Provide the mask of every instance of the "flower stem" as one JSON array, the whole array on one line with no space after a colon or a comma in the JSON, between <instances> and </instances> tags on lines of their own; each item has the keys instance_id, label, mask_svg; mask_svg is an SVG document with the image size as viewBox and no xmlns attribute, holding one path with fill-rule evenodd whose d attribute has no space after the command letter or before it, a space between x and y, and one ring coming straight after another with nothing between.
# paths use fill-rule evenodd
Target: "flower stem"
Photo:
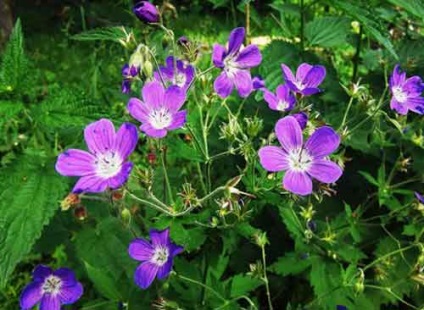
<instances>
[{"instance_id":1,"label":"flower stem","mask_svg":"<svg viewBox=\"0 0 424 310\"><path fill-rule=\"evenodd\" d=\"M169 198L171 205L175 204L174 203L172 191L169 179L166 166L166 147L162 147L161 150L161 162L163 170L165 183L167 190Z\"/></svg>"},{"instance_id":2,"label":"flower stem","mask_svg":"<svg viewBox=\"0 0 424 310\"><path fill-rule=\"evenodd\" d=\"M265 244L261 245L262 256L263 272L263 280L265 284L268 306L270 310L273 310L270 291L268 277L267 279L266 266L266 257L265 248Z\"/></svg>"},{"instance_id":3,"label":"flower stem","mask_svg":"<svg viewBox=\"0 0 424 310\"><path fill-rule=\"evenodd\" d=\"M179 274L176 274L177 277L181 279L191 283L196 284L209 291L213 294L219 299L223 302L226 303L229 301L226 299L219 293L212 288L207 285L200 282L196 280L183 276Z\"/></svg>"},{"instance_id":4,"label":"flower stem","mask_svg":"<svg viewBox=\"0 0 424 310\"><path fill-rule=\"evenodd\" d=\"M346 123L347 117L352 105L354 97L352 96L349 101L341 123L337 131L340 132L343 128Z\"/></svg>"}]
</instances>

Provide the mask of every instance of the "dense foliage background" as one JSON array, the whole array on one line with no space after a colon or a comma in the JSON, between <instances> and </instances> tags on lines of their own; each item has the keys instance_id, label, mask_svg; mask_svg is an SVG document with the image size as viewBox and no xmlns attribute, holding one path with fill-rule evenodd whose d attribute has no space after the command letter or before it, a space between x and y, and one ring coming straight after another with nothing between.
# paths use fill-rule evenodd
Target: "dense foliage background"
<instances>
[{"instance_id":1,"label":"dense foliage background","mask_svg":"<svg viewBox=\"0 0 424 310\"><path fill-rule=\"evenodd\" d=\"M225 101L232 113L220 108L223 101L214 95L210 75L201 80L188 100L190 124L198 124L208 111L216 116L207 137L208 159L194 145L202 130L197 125L174 132L167 139L167 169L173 194L182 208L191 189L200 197L242 175L241 180L235 187L250 194L221 193L190 213L180 217L168 216L138 203L128 195L121 198L110 192L99 195L84 195L80 206L65 210L63 202L76 180L59 176L54 167L58 154L68 148L85 148L81 132L88 123L105 116L118 124L132 119L124 109L130 96L120 93L121 68L133 51L123 49L119 42L124 39L121 25L147 45L154 47L158 59L164 61L171 46L169 38L155 28L144 25L133 16L131 1L17 1L12 5L16 23L1 52L0 96L0 309L17 309L20 291L30 280L34 266L41 263L55 267L66 266L73 269L84 286L84 295L75 307L83 309L144 309L167 302L166 309L267 309L267 285L275 309L335 309L338 304L353 309L423 309L424 260L423 225L424 206L415 200L414 191L423 192L424 147L422 115L399 116L389 108L388 78L397 62L410 75L424 75L423 2L418 0L354 1L297 0L287 1L242 1L228 0L155 2L161 9L168 28L190 39L200 55L195 65L204 70L210 66L211 45L215 42L225 43L231 28L245 26L250 40L261 47L263 62L254 72L265 77L266 87L272 90L283 82L280 65L284 63L294 68L303 62L326 65L327 71L322 94L308 99L303 109L309 113L310 130L325 123L340 131L342 144L335 158L344 168L344 174L335 187L319 187L314 195L304 198L289 194L281 188L281 173L271 175L258 164L257 150L271 141L274 125L282 115L268 109L259 91L244 101L235 95ZM159 229L170 227L172 240L186 249L175 259L174 274L165 282L156 282L149 290L141 291L133 282L133 272L137 265L127 254L128 245L134 236L145 236L152 226ZM162 151L143 135L131 160L138 166L127 187L141 195L149 185L160 199L168 201L162 170L157 160ZM142 83L137 81L132 96L138 96ZM183 280L180 275L204 284L200 285ZM195 104L203 101L201 111Z\"/></svg>"}]
</instances>

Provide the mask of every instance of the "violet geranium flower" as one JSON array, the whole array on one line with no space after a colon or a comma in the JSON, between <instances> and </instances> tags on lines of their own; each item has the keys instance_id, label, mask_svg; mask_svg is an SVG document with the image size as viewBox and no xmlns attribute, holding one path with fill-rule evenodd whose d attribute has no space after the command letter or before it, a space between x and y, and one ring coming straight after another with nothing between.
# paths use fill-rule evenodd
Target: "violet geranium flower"
<instances>
[{"instance_id":1,"label":"violet geranium flower","mask_svg":"<svg viewBox=\"0 0 424 310\"><path fill-rule=\"evenodd\" d=\"M150 23L156 23L160 21L160 15L155 5L154 5L148 1L139 1L133 8L133 12L136 16L137 18L143 22Z\"/></svg>"},{"instance_id":2,"label":"violet geranium flower","mask_svg":"<svg viewBox=\"0 0 424 310\"><path fill-rule=\"evenodd\" d=\"M77 281L73 272L73 271L67 268L61 268L54 271L49 267L42 265L38 265L33 272L33 281L26 286L23 290L20 297L20 305L22 310L28 310L33 308L36 304L40 304L39 309L42 310L59 310L63 304L64 305L75 303L83 294L83 288L80 282Z\"/></svg>"},{"instance_id":3,"label":"violet geranium flower","mask_svg":"<svg viewBox=\"0 0 424 310\"><path fill-rule=\"evenodd\" d=\"M299 93L305 96L313 95L322 91L318 87L322 82L326 75L326 70L324 66L318 65L310 65L306 63L302 63L298 68L296 72L296 76L295 77L289 67L284 64L280 65L282 66L283 76L289 88L294 92Z\"/></svg>"},{"instance_id":4,"label":"violet geranium flower","mask_svg":"<svg viewBox=\"0 0 424 310\"><path fill-rule=\"evenodd\" d=\"M261 76L254 76L252 79L252 84L253 90L265 90L265 82Z\"/></svg>"},{"instance_id":5,"label":"violet geranium flower","mask_svg":"<svg viewBox=\"0 0 424 310\"><path fill-rule=\"evenodd\" d=\"M413 76L407 79L406 77L406 73L400 71L400 66L396 65L390 78L389 85L390 91L392 95L392 98L390 102L390 107L398 113L402 115L406 115L409 110L419 114L424 114L424 98L420 96L424 89L424 84L419 76Z\"/></svg>"},{"instance_id":6,"label":"violet geranium flower","mask_svg":"<svg viewBox=\"0 0 424 310\"><path fill-rule=\"evenodd\" d=\"M295 118L298 122L302 130L306 128L307 123L308 119L308 115L304 112L300 112L290 115Z\"/></svg>"},{"instance_id":7,"label":"violet geranium flower","mask_svg":"<svg viewBox=\"0 0 424 310\"><path fill-rule=\"evenodd\" d=\"M168 131L180 128L185 124L187 111L185 110L179 111L186 99L186 93L177 86L171 86L165 90L162 84L157 81L154 81L144 84L142 91L143 102L137 98L131 98L128 103L127 108L130 114L143 124L139 128L148 136L156 138L162 138L166 136Z\"/></svg>"},{"instance_id":8,"label":"violet geranium flower","mask_svg":"<svg viewBox=\"0 0 424 310\"><path fill-rule=\"evenodd\" d=\"M216 92L221 98L225 98L229 96L235 87L242 98L246 97L251 93L253 88L251 75L249 69L260 64L262 60L261 54L257 46L252 44L245 47L242 46L245 36L245 29L241 27L233 30L229 36L228 48L218 44L213 45L213 62L216 67L224 69L214 82L214 88Z\"/></svg>"},{"instance_id":9,"label":"violet geranium flower","mask_svg":"<svg viewBox=\"0 0 424 310\"><path fill-rule=\"evenodd\" d=\"M84 136L89 152L76 149L70 149L59 155L56 164L56 171L62 175L67 176L76 176L80 177L72 191L74 193L89 192L94 193L105 191L107 188L114 189L121 187L127 180L134 164L126 161L129 156L134 150L136 146L138 138L137 127L129 123L124 123L115 134L114 124L109 119L102 119L88 125L84 131Z\"/></svg>"},{"instance_id":10,"label":"violet geranium flower","mask_svg":"<svg viewBox=\"0 0 424 310\"><path fill-rule=\"evenodd\" d=\"M181 60L175 60L173 56L169 56L166 60L166 66L159 66L160 73L164 81L168 85L175 85L181 88L186 92L188 88L192 82L194 78L195 72L193 65L187 64ZM160 76L158 72L153 73L156 81L161 82Z\"/></svg>"},{"instance_id":11,"label":"violet geranium flower","mask_svg":"<svg viewBox=\"0 0 424 310\"><path fill-rule=\"evenodd\" d=\"M165 278L170 274L173 263L173 257L182 252L184 247L178 246L171 242L169 235L169 227L166 230L160 231L154 229L150 230L150 236L151 242L139 238L132 241L129 246L129 254L133 259L143 262L135 271L134 278L136 284L143 289L147 289L156 277L160 280Z\"/></svg>"},{"instance_id":12,"label":"violet geranium flower","mask_svg":"<svg viewBox=\"0 0 424 310\"><path fill-rule=\"evenodd\" d=\"M312 193L312 178L324 183L332 183L337 181L342 174L342 169L336 164L326 157L336 150L340 143L340 137L331 127L325 126L316 129L304 145L301 127L296 119L291 116L286 116L278 121L275 128L276 135L282 147L272 146L267 146L263 147L259 150L260 164L268 171L273 172L286 171L283 180L283 187L287 190L295 194L302 195L307 195Z\"/></svg>"},{"instance_id":13,"label":"violet geranium flower","mask_svg":"<svg viewBox=\"0 0 424 310\"><path fill-rule=\"evenodd\" d=\"M264 90L264 99L268 104L269 108L276 111L286 112L292 110L295 104L296 100L289 87L285 84L286 85L279 85L276 90L276 94L275 94L268 90Z\"/></svg>"}]
</instances>

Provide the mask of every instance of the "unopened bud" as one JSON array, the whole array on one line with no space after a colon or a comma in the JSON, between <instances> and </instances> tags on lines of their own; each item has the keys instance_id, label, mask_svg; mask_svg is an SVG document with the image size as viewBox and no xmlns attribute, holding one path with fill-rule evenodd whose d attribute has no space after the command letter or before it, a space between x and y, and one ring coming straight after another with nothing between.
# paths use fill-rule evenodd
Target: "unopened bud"
<instances>
[{"instance_id":1,"label":"unopened bud","mask_svg":"<svg viewBox=\"0 0 424 310\"><path fill-rule=\"evenodd\" d=\"M87 210L85 206L79 206L74 209L74 215L77 219L82 221L86 219L88 216Z\"/></svg>"},{"instance_id":2,"label":"unopened bud","mask_svg":"<svg viewBox=\"0 0 424 310\"><path fill-rule=\"evenodd\" d=\"M137 18L143 22L148 23L155 23L159 22L160 18L160 15L158 10L155 5L152 4L148 1L140 1L133 7L133 11Z\"/></svg>"},{"instance_id":3,"label":"unopened bud","mask_svg":"<svg viewBox=\"0 0 424 310\"><path fill-rule=\"evenodd\" d=\"M74 206L79 204L81 201L79 195L74 193L70 193L61 203L61 210L64 211L65 211Z\"/></svg>"}]
</instances>

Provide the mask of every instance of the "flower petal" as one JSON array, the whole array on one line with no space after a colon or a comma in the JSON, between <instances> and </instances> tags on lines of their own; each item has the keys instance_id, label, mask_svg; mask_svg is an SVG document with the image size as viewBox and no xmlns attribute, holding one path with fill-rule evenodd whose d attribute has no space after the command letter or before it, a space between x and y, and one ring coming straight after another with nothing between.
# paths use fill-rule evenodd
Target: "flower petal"
<instances>
[{"instance_id":1,"label":"flower petal","mask_svg":"<svg viewBox=\"0 0 424 310\"><path fill-rule=\"evenodd\" d=\"M228 43L228 51L227 55L229 55L237 53L243 43L245 36L245 29L246 28L241 27L233 29L229 36Z\"/></svg>"},{"instance_id":2,"label":"flower petal","mask_svg":"<svg viewBox=\"0 0 424 310\"><path fill-rule=\"evenodd\" d=\"M412 76L406 80L402 87L403 90L407 92L409 98L410 97L415 97L420 96L424 89L424 85L422 82L421 78L418 76Z\"/></svg>"},{"instance_id":3,"label":"flower petal","mask_svg":"<svg viewBox=\"0 0 424 310\"><path fill-rule=\"evenodd\" d=\"M287 155L281 148L274 146L265 146L260 149L258 153L259 154L260 162L263 168L268 171L272 172L276 172L280 171L287 170L289 166L288 167Z\"/></svg>"},{"instance_id":4,"label":"flower petal","mask_svg":"<svg viewBox=\"0 0 424 310\"><path fill-rule=\"evenodd\" d=\"M230 95L233 90L234 86L233 87L233 82L227 75L224 71L216 78L216 79L214 83L214 89L217 94L222 98L226 98Z\"/></svg>"},{"instance_id":5,"label":"flower petal","mask_svg":"<svg viewBox=\"0 0 424 310\"><path fill-rule=\"evenodd\" d=\"M128 179L133 167L133 163L131 162L127 162L122 165L121 169L118 174L108 179L107 184L108 188L112 189L116 189L121 187L122 185L126 183Z\"/></svg>"},{"instance_id":6,"label":"flower petal","mask_svg":"<svg viewBox=\"0 0 424 310\"><path fill-rule=\"evenodd\" d=\"M154 249L151 244L147 240L139 238L132 240L128 248L128 252L131 258L132 258L139 261L146 261L150 260L154 253Z\"/></svg>"},{"instance_id":7,"label":"flower petal","mask_svg":"<svg viewBox=\"0 0 424 310\"><path fill-rule=\"evenodd\" d=\"M154 81L146 83L144 85L142 89L142 95L144 103L146 104L148 108L157 108L163 105L165 91L164 88L160 82L154 80Z\"/></svg>"},{"instance_id":8,"label":"flower petal","mask_svg":"<svg viewBox=\"0 0 424 310\"><path fill-rule=\"evenodd\" d=\"M61 287L60 291L58 294L59 299L62 304L71 304L76 302L83 294L83 287L81 283L77 282L74 285L70 286L65 286Z\"/></svg>"},{"instance_id":9,"label":"flower petal","mask_svg":"<svg viewBox=\"0 0 424 310\"><path fill-rule=\"evenodd\" d=\"M312 65L305 63L303 63L297 68L296 73L296 80L302 82L309 72L313 67Z\"/></svg>"},{"instance_id":10,"label":"flower petal","mask_svg":"<svg viewBox=\"0 0 424 310\"><path fill-rule=\"evenodd\" d=\"M186 122L186 118L187 112L185 109L174 114L173 117L171 124L167 127L167 130L174 130L183 127Z\"/></svg>"},{"instance_id":11,"label":"flower petal","mask_svg":"<svg viewBox=\"0 0 424 310\"><path fill-rule=\"evenodd\" d=\"M107 187L107 179L102 178L96 175L88 175L80 178L75 185L72 191L74 193L81 193L85 192L92 193L96 193L105 191Z\"/></svg>"},{"instance_id":12,"label":"flower petal","mask_svg":"<svg viewBox=\"0 0 424 310\"><path fill-rule=\"evenodd\" d=\"M308 119L308 115L307 114L303 112L299 112L299 113L292 114L291 116L295 118L298 122L302 130L306 127Z\"/></svg>"},{"instance_id":13,"label":"flower petal","mask_svg":"<svg viewBox=\"0 0 424 310\"><path fill-rule=\"evenodd\" d=\"M33 282L29 284L28 284L23 290L20 296L20 305L22 309L30 309L36 305L41 299L43 295L42 294L42 282Z\"/></svg>"},{"instance_id":14,"label":"flower petal","mask_svg":"<svg viewBox=\"0 0 424 310\"><path fill-rule=\"evenodd\" d=\"M224 56L226 51L225 47L219 44L215 44L213 45L212 60L215 66L219 68L223 68L224 66L223 59L224 61Z\"/></svg>"},{"instance_id":15,"label":"flower petal","mask_svg":"<svg viewBox=\"0 0 424 310\"><path fill-rule=\"evenodd\" d=\"M164 106L168 108L170 111L175 112L179 110L182 106L184 103L186 99L186 92L177 86L170 86L166 91L164 97Z\"/></svg>"},{"instance_id":16,"label":"flower petal","mask_svg":"<svg viewBox=\"0 0 424 310\"><path fill-rule=\"evenodd\" d=\"M295 118L291 116L286 116L278 121L275 128L276 135L279 141L283 148L286 152L290 152L292 150L297 150L301 148L303 143L302 131L299 124Z\"/></svg>"},{"instance_id":17,"label":"flower petal","mask_svg":"<svg viewBox=\"0 0 424 310\"><path fill-rule=\"evenodd\" d=\"M49 276L53 273L53 271L50 267L43 265L37 265L32 274L34 281L44 281L45 278Z\"/></svg>"},{"instance_id":18,"label":"flower petal","mask_svg":"<svg viewBox=\"0 0 424 310\"><path fill-rule=\"evenodd\" d=\"M315 160L309 168L307 172L314 178L323 183L332 183L337 181L341 177L343 170L338 165L333 162L329 160Z\"/></svg>"},{"instance_id":19,"label":"flower petal","mask_svg":"<svg viewBox=\"0 0 424 310\"><path fill-rule=\"evenodd\" d=\"M102 154L110 150L113 146L115 134L114 124L108 119L102 119L90 124L85 128L84 133L85 140L88 147L91 153L95 155L99 153Z\"/></svg>"},{"instance_id":20,"label":"flower petal","mask_svg":"<svg viewBox=\"0 0 424 310\"><path fill-rule=\"evenodd\" d=\"M400 66L398 63L394 68L393 72L390 78L389 85L391 89L394 86L402 85L404 83L406 76L406 74L405 73L401 73Z\"/></svg>"},{"instance_id":21,"label":"flower petal","mask_svg":"<svg viewBox=\"0 0 424 310\"><path fill-rule=\"evenodd\" d=\"M137 285L143 289L147 289L152 283L158 271L159 267L156 265L148 261L143 263L136 269L134 276L134 278L136 285Z\"/></svg>"},{"instance_id":22,"label":"flower petal","mask_svg":"<svg viewBox=\"0 0 424 310\"><path fill-rule=\"evenodd\" d=\"M328 155L334 152L338 147L340 143L340 137L334 130L334 129L328 126L324 126L315 130L314 132L305 143L305 147L309 152L311 156L320 158Z\"/></svg>"},{"instance_id":23,"label":"flower petal","mask_svg":"<svg viewBox=\"0 0 424 310\"><path fill-rule=\"evenodd\" d=\"M415 196L421 204L424 204L424 196L417 192L415 192Z\"/></svg>"},{"instance_id":24,"label":"flower petal","mask_svg":"<svg viewBox=\"0 0 424 310\"><path fill-rule=\"evenodd\" d=\"M137 127L130 123L123 123L116 134L113 149L119 154L120 158L124 161L134 150L137 144L138 140L138 134Z\"/></svg>"},{"instance_id":25,"label":"flower petal","mask_svg":"<svg viewBox=\"0 0 424 310\"><path fill-rule=\"evenodd\" d=\"M284 176L283 182L283 186L286 190L298 195L308 195L312 193L312 181L310 177L304 172L300 172L291 170L287 170Z\"/></svg>"},{"instance_id":26,"label":"flower petal","mask_svg":"<svg viewBox=\"0 0 424 310\"><path fill-rule=\"evenodd\" d=\"M307 88L315 88L322 83L326 75L326 71L325 67L320 65L315 65L317 66L313 66L302 80L302 82L305 86L305 90Z\"/></svg>"},{"instance_id":27,"label":"flower petal","mask_svg":"<svg viewBox=\"0 0 424 310\"><path fill-rule=\"evenodd\" d=\"M408 111L408 110L407 106L403 103L398 102L394 97L393 97L390 102L390 108L398 113L402 115L406 115Z\"/></svg>"},{"instance_id":28,"label":"flower petal","mask_svg":"<svg viewBox=\"0 0 424 310\"><path fill-rule=\"evenodd\" d=\"M269 108L273 110L277 110L278 100L277 96L269 90L265 89L264 92L264 97L263 95L264 100L268 103Z\"/></svg>"},{"instance_id":29,"label":"flower petal","mask_svg":"<svg viewBox=\"0 0 424 310\"><path fill-rule=\"evenodd\" d=\"M94 173L95 169L95 163L96 158L88 152L76 149L69 149L59 155L55 167L56 171L60 174L64 176L82 176Z\"/></svg>"},{"instance_id":30,"label":"flower petal","mask_svg":"<svg viewBox=\"0 0 424 310\"><path fill-rule=\"evenodd\" d=\"M171 257L169 257L166 263L158 268L157 278L160 280L164 279L164 278L168 277L172 269L173 262L173 258Z\"/></svg>"},{"instance_id":31,"label":"flower petal","mask_svg":"<svg viewBox=\"0 0 424 310\"><path fill-rule=\"evenodd\" d=\"M309 87L302 89L300 92L302 95L307 96L313 95L321 92L321 89L317 88L314 88Z\"/></svg>"},{"instance_id":32,"label":"flower petal","mask_svg":"<svg viewBox=\"0 0 424 310\"><path fill-rule=\"evenodd\" d=\"M290 82L294 83L296 80L296 79L291 70L287 65L283 64L281 64L282 71L283 73L283 77L286 82L290 81Z\"/></svg>"},{"instance_id":33,"label":"flower petal","mask_svg":"<svg viewBox=\"0 0 424 310\"><path fill-rule=\"evenodd\" d=\"M140 130L144 132L147 136L155 138L162 138L166 136L167 134L167 130L165 129L156 129L151 126L151 124L147 123L140 125Z\"/></svg>"},{"instance_id":34,"label":"flower petal","mask_svg":"<svg viewBox=\"0 0 424 310\"><path fill-rule=\"evenodd\" d=\"M283 102L285 102L289 105L288 106L285 110L285 111L289 111L293 109L294 106L296 101L295 97L291 91L287 84L283 84L285 85L279 85L276 89L276 94L277 98Z\"/></svg>"},{"instance_id":35,"label":"flower petal","mask_svg":"<svg viewBox=\"0 0 424 310\"><path fill-rule=\"evenodd\" d=\"M72 286L76 285L77 281L77 280L74 273L71 269L67 268L58 268L53 274L58 277L59 277L65 286Z\"/></svg>"},{"instance_id":36,"label":"flower petal","mask_svg":"<svg viewBox=\"0 0 424 310\"><path fill-rule=\"evenodd\" d=\"M136 98L131 98L128 103L127 105L127 109L131 116L137 120L141 122L145 122L148 121L149 117L149 109L145 103L144 103L140 100Z\"/></svg>"},{"instance_id":37,"label":"flower petal","mask_svg":"<svg viewBox=\"0 0 424 310\"><path fill-rule=\"evenodd\" d=\"M58 296L56 295L48 294L44 294L41 300L40 306L40 310L60 310L61 306L60 300Z\"/></svg>"},{"instance_id":38,"label":"flower petal","mask_svg":"<svg viewBox=\"0 0 424 310\"><path fill-rule=\"evenodd\" d=\"M149 233L153 246L154 247L158 245L167 246L168 248L170 243L169 232L169 228L162 230L150 229Z\"/></svg>"},{"instance_id":39,"label":"flower petal","mask_svg":"<svg viewBox=\"0 0 424 310\"><path fill-rule=\"evenodd\" d=\"M408 109L416 113L421 115L424 114L424 98L422 97L417 97L413 98L408 98L407 102L405 104Z\"/></svg>"},{"instance_id":40,"label":"flower petal","mask_svg":"<svg viewBox=\"0 0 424 310\"><path fill-rule=\"evenodd\" d=\"M243 69L254 67L259 65L260 64L262 60L262 56L260 52L258 47L255 45L251 44L246 47L246 48L242 49L235 60L235 62L238 66L239 67Z\"/></svg>"},{"instance_id":41,"label":"flower petal","mask_svg":"<svg viewBox=\"0 0 424 310\"><path fill-rule=\"evenodd\" d=\"M170 251L170 255L173 257L179 254L184 251L184 248L181 246L175 245L174 243L170 242L169 249Z\"/></svg>"},{"instance_id":42,"label":"flower petal","mask_svg":"<svg viewBox=\"0 0 424 310\"><path fill-rule=\"evenodd\" d=\"M234 74L233 82L240 96L243 98L247 97L253 91L253 87L252 82L250 71L246 70L236 70Z\"/></svg>"}]
</instances>

